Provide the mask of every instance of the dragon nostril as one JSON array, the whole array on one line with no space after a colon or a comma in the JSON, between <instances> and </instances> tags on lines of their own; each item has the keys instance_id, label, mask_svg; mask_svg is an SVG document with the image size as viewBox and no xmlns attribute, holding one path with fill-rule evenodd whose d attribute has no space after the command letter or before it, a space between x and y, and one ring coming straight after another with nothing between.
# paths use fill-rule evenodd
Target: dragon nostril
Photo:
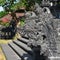
<instances>
[{"instance_id":1,"label":"dragon nostril","mask_svg":"<svg viewBox=\"0 0 60 60\"><path fill-rule=\"evenodd\" d=\"M37 31L37 36L39 34Z\"/></svg>"},{"instance_id":2,"label":"dragon nostril","mask_svg":"<svg viewBox=\"0 0 60 60\"><path fill-rule=\"evenodd\" d=\"M43 36L43 40L47 38L46 37L45 35L41 35Z\"/></svg>"}]
</instances>

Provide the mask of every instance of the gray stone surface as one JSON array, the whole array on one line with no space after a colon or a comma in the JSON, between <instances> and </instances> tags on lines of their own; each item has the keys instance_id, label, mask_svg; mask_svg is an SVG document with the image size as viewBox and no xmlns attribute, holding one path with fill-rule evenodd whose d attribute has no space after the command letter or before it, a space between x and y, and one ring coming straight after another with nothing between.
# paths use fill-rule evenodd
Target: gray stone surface
<instances>
[{"instance_id":1,"label":"gray stone surface","mask_svg":"<svg viewBox=\"0 0 60 60\"><path fill-rule=\"evenodd\" d=\"M43 7L39 7L41 6L37 3L35 4L35 8L34 12L30 11L32 12L27 12L25 15L26 19L25 20L25 24L22 28L21 26L19 30L17 30L21 35L26 36L30 39L29 40L22 38L17 40L20 40L18 41L14 41L14 43L9 43L9 44L13 49L14 50L22 57L25 59L25 56L24 58L23 54L27 54L26 57L27 55L27 59L28 57L31 58L29 54L26 53L28 52L25 52L29 50L32 50L28 47L29 46L33 45L35 47L39 45L41 46L41 54L46 53L44 54L49 56L50 57L54 56L52 57L59 56L60 58L60 19L54 18L57 16L57 11L54 12L54 15L52 14L49 8L45 6L46 7L41 8ZM25 51L23 50L23 48L22 50L23 47L25 50L27 50ZM47 4L46 2L45 0L45 4ZM22 48L20 48L19 47L19 46L22 47ZM48 2L49 5L50 2ZM27 45L25 44L28 44L28 46ZM56 16L54 16L55 14ZM19 45L18 47L17 45L18 45Z\"/></svg>"},{"instance_id":2,"label":"gray stone surface","mask_svg":"<svg viewBox=\"0 0 60 60\"><path fill-rule=\"evenodd\" d=\"M25 27L24 25L23 29L25 33L25 35L26 33L29 38L29 40L28 45L32 45L31 44L35 46L40 45L41 45L42 48L41 53L43 50L43 54L47 49L49 51L50 49L50 53L48 54L52 53L53 56L56 56L57 50L57 41L56 41L58 37L56 36L58 36L57 29L58 27L59 29L59 22L58 24L59 20L60 19L54 19L54 17L51 13L49 8L46 7L42 8L37 4L35 5L35 9L36 7L35 12L37 16L38 17L34 19L32 18L31 17L25 20ZM45 35L45 37L47 38L43 39ZM47 9L46 10L46 11L43 10ZM45 47L47 48L44 48Z\"/></svg>"},{"instance_id":3,"label":"gray stone surface","mask_svg":"<svg viewBox=\"0 0 60 60\"><path fill-rule=\"evenodd\" d=\"M10 44L9 42L9 45L20 57L25 60L25 59L28 60L33 60L32 56L30 55L21 48L20 48L15 44L11 42Z\"/></svg>"},{"instance_id":4,"label":"gray stone surface","mask_svg":"<svg viewBox=\"0 0 60 60\"><path fill-rule=\"evenodd\" d=\"M17 40L13 42L18 45L19 46L20 46L27 51L32 51L30 47L29 47L25 44L20 41Z\"/></svg>"},{"instance_id":5,"label":"gray stone surface","mask_svg":"<svg viewBox=\"0 0 60 60\"><path fill-rule=\"evenodd\" d=\"M26 44L27 44L29 40L23 38L19 38L21 39L17 39L20 41Z\"/></svg>"},{"instance_id":6,"label":"gray stone surface","mask_svg":"<svg viewBox=\"0 0 60 60\"><path fill-rule=\"evenodd\" d=\"M1 45L4 53L6 57L6 60L21 60L21 58L9 47L8 44L3 44Z\"/></svg>"}]
</instances>

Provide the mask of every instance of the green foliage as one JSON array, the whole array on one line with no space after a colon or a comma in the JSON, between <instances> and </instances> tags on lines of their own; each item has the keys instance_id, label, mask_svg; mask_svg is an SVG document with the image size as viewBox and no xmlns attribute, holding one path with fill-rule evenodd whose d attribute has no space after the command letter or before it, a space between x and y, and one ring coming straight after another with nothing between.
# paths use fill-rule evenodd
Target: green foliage
<instances>
[{"instance_id":1,"label":"green foliage","mask_svg":"<svg viewBox=\"0 0 60 60\"><path fill-rule=\"evenodd\" d=\"M23 17L20 21L20 26L24 26L25 22L25 19Z\"/></svg>"},{"instance_id":2,"label":"green foliage","mask_svg":"<svg viewBox=\"0 0 60 60\"><path fill-rule=\"evenodd\" d=\"M34 1L40 4L42 0L36 0Z\"/></svg>"},{"instance_id":3,"label":"green foliage","mask_svg":"<svg viewBox=\"0 0 60 60\"><path fill-rule=\"evenodd\" d=\"M35 1L33 0L27 0L26 9L27 10L34 10Z\"/></svg>"},{"instance_id":4,"label":"green foliage","mask_svg":"<svg viewBox=\"0 0 60 60\"><path fill-rule=\"evenodd\" d=\"M4 23L1 21L0 20L0 25L7 27L9 26L9 22Z\"/></svg>"},{"instance_id":5,"label":"green foliage","mask_svg":"<svg viewBox=\"0 0 60 60\"><path fill-rule=\"evenodd\" d=\"M3 5L4 4L6 0L0 0L0 5Z\"/></svg>"},{"instance_id":6,"label":"green foliage","mask_svg":"<svg viewBox=\"0 0 60 60\"><path fill-rule=\"evenodd\" d=\"M25 7L26 5L26 0L21 0L17 3L15 4L12 4L11 9L14 10L15 10L21 7Z\"/></svg>"},{"instance_id":7,"label":"green foliage","mask_svg":"<svg viewBox=\"0 0 60 60\"><path fill-rule=\"evenodd\" d=\"M6 27L10 26L9 25L9 23L3 23L2 25Z\"/></svg>"},{"instance_id":8,"label":"green foliage","mask_svg":"<svg viewBox=\"0 0 60 60\"><path fill-rule=\"evenodd\" d=\"M33 6L35 2L39 3L40 4L42 0L19 0L19 2L15 4L13 2L17 0L9 0L11 5L11 9L15 10L16 9L19 7L27 7L27 9L31 8L31 6ZM0 4L3 5L6 1L7 0L0 0Z\"/></svg>"},{"instance_id":9,"label":"green foliage","mask_svg":"<svg viewBox=\"0 0 60 60\"><path fill-rule=\"evenodd\" d=\"M0 18L8 14L9 13L5 11L1 11L3 12L0 12Z\"/></svg>"},{"instance_id":10,"label":"green foliage","mask_svg":"<svg viewBox=\"0 0 60 60\"><path fill-rule=\"evenodd\" d=\"M36 2L39 4L40 4L42 0L26 0L26 6L27 10L34 10L34 6Z\"/></svg>"},{"instance_id":11,"label":"green foliage","mask_svg":"<svg viewBox=\"0 0 60 60\"><path fill-rule=\"evenodd\" d=\"M22 6L23 5L19 3L15 3L17 4L13 4L11 7L11 10L16 10Z\"/></svg>"}]
</instances>

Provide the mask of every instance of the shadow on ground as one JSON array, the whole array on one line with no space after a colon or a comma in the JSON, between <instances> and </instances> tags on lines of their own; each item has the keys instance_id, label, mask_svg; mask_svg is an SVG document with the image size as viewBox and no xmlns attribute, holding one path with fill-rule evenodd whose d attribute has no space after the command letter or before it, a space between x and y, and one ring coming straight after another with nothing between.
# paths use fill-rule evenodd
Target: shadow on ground
<instances>
[{"instance_id":1,"label":"shadow on ground","mask_svg":"<svg viewBox=\"0 0 60 60\"><path fill-rule=\"evenodd\" d=\"M32 60L46 60L50 60L46 55L45 57L43 53L42 55L41 55L37 57L35 57L35 59L34 58L32 55ZM28 56L28 54L25 54L23 55L24 59L29 60L31 60L31 57ZM23 58L22 57L22 59L23 59Z\"/></svg>"}]
</instances>

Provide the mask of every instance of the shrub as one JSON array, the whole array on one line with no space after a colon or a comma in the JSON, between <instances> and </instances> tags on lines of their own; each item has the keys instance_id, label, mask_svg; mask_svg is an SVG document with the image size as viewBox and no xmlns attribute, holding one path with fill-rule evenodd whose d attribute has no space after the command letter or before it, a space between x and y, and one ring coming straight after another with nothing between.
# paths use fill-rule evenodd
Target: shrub
<instances>
[{"instance_id":1,"label":"shrub","mask_svg":"<svg viewBox=\"0 0 60 60\"><path fill-rule=\"evenodd\" d=\"M20 26L24 26L25 22L25 19L23 17L20 21Z\"/></svg>"},{"instance_id":2,"label":"shrub","mask_svg":"<svg viewBox=\"0 0 60 60\"><path fill-rule=\"evenodd\" d=\"M9 13L7 12L3 11L1 12L0 13L0 18L1 18Z\"/></svg>"},{"instance_id":3,"label":"shrub","mask_svg":"<svg viewBox=\"0 0 60 60\"><path fill-rule=\"evenodd\" d=\"M8 22L4 23L1 21L0 20L0 25L7 27L8 27L10 23Z\"/></svg>"}]
</instances>

